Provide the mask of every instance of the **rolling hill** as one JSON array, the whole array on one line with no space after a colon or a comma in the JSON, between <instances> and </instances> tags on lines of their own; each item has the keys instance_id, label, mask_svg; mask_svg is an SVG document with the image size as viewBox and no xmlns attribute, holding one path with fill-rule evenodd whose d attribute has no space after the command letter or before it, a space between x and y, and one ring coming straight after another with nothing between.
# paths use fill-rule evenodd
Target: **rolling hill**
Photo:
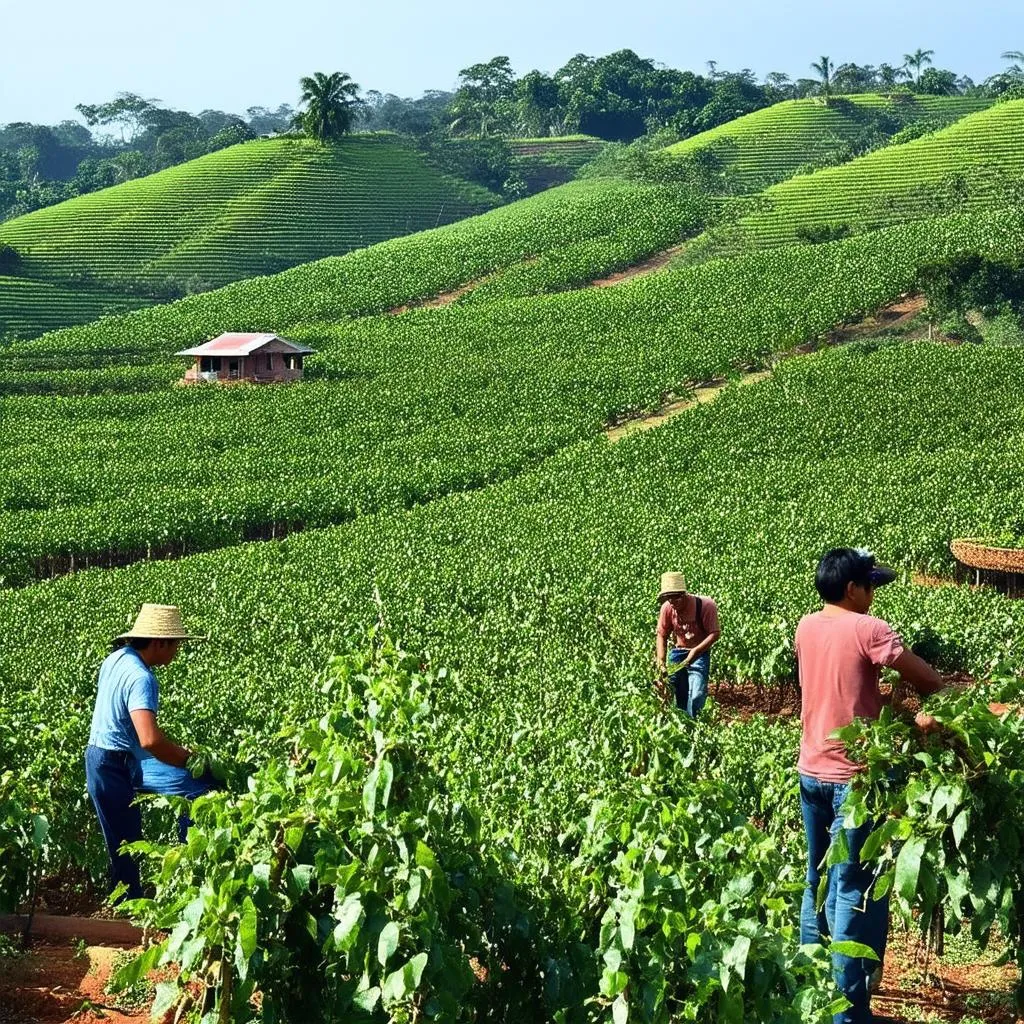
<instances>
[{"instance_id":1,"label":"rolling hill","mask_svg":"<svg viewBox=\"0 0 1024 1024\"><path fill-rule=\"evenodd\" d=\"M842 165L792 177L763 191L761 207L732 226L697 241L693 251L716 254L798 242L817 230L823 238L875 229L903 221L953 213L968 208L1008 205L1010 192L1024 177L1024 100L1009 101L969 115L949 126L900 145L886 146Z\"/></svg>"},{"instance_id":2,"label":"rolling hill","mask_svg":"<svg viewBox=\"0 0 1024 1024\"><path fill-rule=\"evenodd\" d=\"M329 148L299 139L260 140L235 146L154 174L34 212L0 225L0 241L12 245L22 257L21 278L60 286L64 297L46 312L35 313L0 283L0 307L9 318L5 330L25 336L50 327L92 319L105 291L113 303L129 294L144 299L170 298L285 269L326 255L337 255L393 237L452 222L499 204L498 197L481 188L438 173L412 148L392 135L352 136ZM75 294L84 285L100 298L91 302Z\"/></svg>"},{"instance_id":3,"label":"rolling hill","mask_svg":"<svg viewBox=\"0 0 1024 1024\"><path fill-rule=\"evenodd\" d=\"M845 162L869 145L877 145L914 125L942 126L990 106L991 99L971 97L901 96L897 99L872 94L833 98L827 106L817 99L788 100L751 113L668 147L668 154L686 155L710 148L716 150L724 165L752 192L790 177L803 167Z\"/></svg>"}]
</instances>

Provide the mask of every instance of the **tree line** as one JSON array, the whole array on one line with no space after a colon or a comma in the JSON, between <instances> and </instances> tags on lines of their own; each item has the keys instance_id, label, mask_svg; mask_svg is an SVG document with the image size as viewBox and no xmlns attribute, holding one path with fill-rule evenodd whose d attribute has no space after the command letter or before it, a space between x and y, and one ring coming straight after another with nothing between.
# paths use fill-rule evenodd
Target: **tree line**
<instances>
[{"instance_id":1,"label":"tree line","mask_svg":"<svg viewBox=\"0 0 1024 1024\"><path fill-rule=\"evenodd\" d=\"M709 60L703 73L666 67L626 49L599 58L577 53L552 75L535 69L518 76L505 55L461 69L454 90L426 90L418 99L363 89L344 72L318 73L300 80L299 110L286 103L272 109L252 105L244 115L209 109L194 114L161 106L160 101L125 92L106 102L77 104L82 122L67 120L52 126L16 122L0 127L0 220L129 180L259 136L295 132L328 142L353 131L393 131L412 137L441 169L475 180L513 199L519 189L503 139L581 133L616 142L628 142L662 133L683 139L781 100L869 92L945 95L1024 95L1024 50L1003 51L1004 68L980 83L934 64L934 50L918 48L898 62L870 65L838 63L826 54L808 64L812 76L795 78L773 71L759 80L748 67L732 72Z\"/></svg>"}]
</instances>

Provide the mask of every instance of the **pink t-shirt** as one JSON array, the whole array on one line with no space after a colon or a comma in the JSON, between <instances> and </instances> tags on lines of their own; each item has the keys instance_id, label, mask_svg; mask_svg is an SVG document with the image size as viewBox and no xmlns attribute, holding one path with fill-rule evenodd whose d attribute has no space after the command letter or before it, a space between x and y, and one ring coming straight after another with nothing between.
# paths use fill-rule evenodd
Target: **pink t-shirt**
<instances>
[{"instance_id":1,"label":"pink t-shirt","mask_svg":"<svg viewBox=\"0 0 1024 1024\"><path fill-rule=\"evenodd\" d=\"M879 689L880 667L892 665L904 651L902 641L884 621L868 615L851 612L828 613L819 611L803 617L797 628L795 642L802 696L802 734L798 766L801 773L823 781L846 782L862 768L847 757L844 742L827 738L832 731L850 724L856 718L876 719L884 705Z\"/></svg>"},{"instance_id":2,"label":"pink t-shirt","mask_svg":"<svg viewBox=\"0 0 1024 1024\"><path fill-rule=\"evenodd\" d=\"M671 600L664 601L660 609L657 630L658 636L667 640L670 635L674 635L676 646L689 649L700 643L711 633L720 633L717 604L713 599L700 595L701 613L698 621L679 616L674 608Z\"/></svg>"}]
</instances>

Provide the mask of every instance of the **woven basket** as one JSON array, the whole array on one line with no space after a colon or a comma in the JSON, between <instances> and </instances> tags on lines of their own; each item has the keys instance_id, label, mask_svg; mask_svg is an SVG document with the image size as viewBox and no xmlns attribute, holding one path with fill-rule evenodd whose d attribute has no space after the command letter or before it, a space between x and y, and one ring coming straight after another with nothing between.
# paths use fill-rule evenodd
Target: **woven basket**
<instances>
[{"instance_id":1,"label":"woven basket","mask_svg":"<svg viewBox=\"0 0 1024 1024\"><path fill-rule=\"evenodd\" d=\"M989 546L978 539L956 539L951 542L950 548L955 558L960 562L973 568L1009 573L1024 574L1024 549L1005 548Z\"/></svg>"}]
</instances>

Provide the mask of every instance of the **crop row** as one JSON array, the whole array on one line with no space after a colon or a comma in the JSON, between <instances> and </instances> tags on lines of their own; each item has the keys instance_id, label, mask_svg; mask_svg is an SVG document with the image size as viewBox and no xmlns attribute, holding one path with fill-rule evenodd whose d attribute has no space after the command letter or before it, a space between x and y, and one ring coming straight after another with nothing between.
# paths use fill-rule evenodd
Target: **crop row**
<instances>
[{"instance_id":1,"label":"crop row","mask_svg":"<svg viewBox=\"0 0 1024 1024\"><path fill-rule=\"evenodd\" d=\"M0 450L13 470L0 485L0 565L7 583L20 583L67 568L189 552L303 527L331 525L381 508L403 508L506 478L619 417L656 407L665 396L827 333L834 325L884 304L908 288L920 263L966 246L996 252L1015 247L1019 225L1003 218L958 220L889 231L823 247L808 247L702 264L612 289L574 292L526 302L456 306L292 332L321 350L307 383L287 388L181 389L69 398L10 397L0 432Z\"/></svg>"},{"instance_id":2,"label":"crop row","mask_svg":"<svg viewBox=\"0 0 1024 1024\"><path fill-rule=\"evenodd\" d=\"M741 218L735 228L724 229L719 240L713 231L706 241L709 252L742 251L752 246L786 245L797 240L799 230L827 227L858 231L969 208L1006 208L1024 173L1024 100L1003 103L965 117L948 127L902 145L883 148L845 164L794 177L763 191L764 210Z\"/></svg>"},{"instance_id":3,"label":"crop row","mask_svg":"<svg viewBox=\"0 0 1024 1024\"><path fill-rule=\"evenodd\" d=\"M725 163L749 188L758 189L790 177L802 167L815 161L844 162L854 155L849 148L867 142L874 144L902 128L919 123L948 123L988 107L992 100L973 97L903 97L894 101L878 95L865 94L845 97L833 97L827 106L818 99L788 100L741 117L669 147L667 151L675 155L691 154L709 147L720 153Z\"/></svg>"},{"instance_id":4,"label":"crop row","mask_svg":"<svg viewBox=\"0 0 1024 1024\"><path fill-rule=\"evenodd\" d=\"M416 749L455 796L471 801L480 832L470 849L499 851L504 883L519 892L531 942L517 952L514 970L570 933L602 936L579 965L558 968L566 983L604 984L605 1012L624 990L616 977L598 981L584 966L614 950L631 985L658 984L642 963L665 972L666 997L718 1008L721 990L693 990L685 928L656 941L675 875L691 879L693 907L722 904L731 879L768 866L726 917L692 918L694 928L723 943L706 952L717 964L745 928L758 926L753 962L795 946L796 901L801 886L798 806L790 772L793 731L678 730L671 719L659 722L648 689L656 575L667 566L686 568L695 589L719 597L725 629L715 655L714 677L780 681L792 675L791 633L800 614L813 607L812 565L824 546L862 542L902 568L949 569L945 535L1020 528L1023 372L1013 350L921 345L831 351L782 364L768 381L726 394L658 430L611 445L599 440L581 443L513 481L402 513L378 514L340 527L163 564L141 565L0 593L0 613L9 626L0 658L0 732L21 782L39 782L51 820L50 865L78 859L98 870L100 856L83 790L81 762L99 658L141 600L178 600L214 642L193 645L166 671L161 718L181 739L264 759L280 722L319 716L330 707L323 665L375 623L460 671L430 690L437 714ZM878 611L946 667L984 671L992 659L1020 660L1024 615L1015 604L983 589L914 586L905 578L879 594ZM594 926L639 902L638 946ZM167 880L173 887L221 876L196 846L191 872ZM645 889L632 865L664 865L664 888ZM365 793L369 779L344 769L334 791ZM435 824L431 846L459 836L458 826ZM397 689L418 707L425 694L406 678ZM205 820L212 834L235 820L228 809ZM920 821L932 840L950 821ZM1015 883L1012 866L1000 866L997 887ZM235 825L244 835L272 837L272 830ZM990 924L1001 903L974 911ZM1019 814L1006 811L1003 829L1019 828ZM286 760L270 757L269 774L285 771ZM987 821L979 817L971 835L986 836ZM763 820L764 834L749 829L753 814ZM429 780L425 766L402 778ZM173 889L155 913L174 908ZM409 943L416 933L410 921L400 926ZM312 854L295 844L295 864Z\"/></svg>"},{"instance_id":5,"label":"crop row","mask_svg":"<svg viewBox=\"0 0 1024 1024\"><path fill-rule=\"evenodd\" d=\"M634 247L638 259L693 232L700 223L693 202L672 188L611 181L574 183L458 223L301 266L270 277L242 281L211 292L86 326L57 332L8 348L8 363L25 369L39 361L75 359L77 368L83 368L89 355L105 366L112 351L164 361L174 350L230 330L270 330L284 333L296 324L345 319L381 312L458 287L523 260L576 243L612 236L634 222L647 227L637 232Z\"/></svg>"}]
</instances>

